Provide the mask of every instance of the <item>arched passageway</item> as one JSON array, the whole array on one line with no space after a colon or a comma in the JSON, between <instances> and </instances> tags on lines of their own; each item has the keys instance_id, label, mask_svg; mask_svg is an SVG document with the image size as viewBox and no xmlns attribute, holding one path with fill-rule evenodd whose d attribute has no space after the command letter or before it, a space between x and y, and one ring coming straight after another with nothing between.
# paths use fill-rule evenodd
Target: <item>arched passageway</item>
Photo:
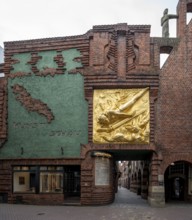
<instances>
[{"instance_id":1,"label":"arched passageway","mask_svg":"<svg viewBox=\"0 0 192 220\"><path fill-rule=\"evenodd\" d=\"M189 163L185 161L178 161L171 163L167 168L164 175L165 185L165 202L171 202L175 201L180 202L178 201L183 201L188 202L186 201L191 201L192 197L192 165Z\"/></svg>"}]
</instances>

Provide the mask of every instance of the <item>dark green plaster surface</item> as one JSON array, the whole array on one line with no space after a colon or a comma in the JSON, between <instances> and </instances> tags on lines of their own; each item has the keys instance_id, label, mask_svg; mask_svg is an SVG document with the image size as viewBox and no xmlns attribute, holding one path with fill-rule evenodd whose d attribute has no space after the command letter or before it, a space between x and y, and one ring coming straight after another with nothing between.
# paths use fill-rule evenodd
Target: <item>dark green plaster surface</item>
<instances>
[{"instance_id":1,"label":"dark green plaster surface","mask_svg":"<svg viewBox=\"0 0 192 220\"><path fill-rule=\"evenodd\" d=\"M31 71L31 76L18 77L8 80L8 140L0 151L0 158L29 158L80 157L80 144L86 144L88 140L88 114L87 103L84 97L84 84L83 77L80 73L74 74L68 74L69 70L74 69L81 66L81 64L74 61L74 58L79 57L80 54L77 50L74 49L62 52L66 65L66 72L60 75L48 76L35 76ZM13 93L12 86L17 84L24 87L32 98L39 100L47 105L55 118L48 123L47 118L37 112L28 111L25 106L20 103L16 98L15 94ZM43 52L38 55L44 56L38 64L37 66L40 70L44 67L56 68L56 63L52 61L56 52L48 52L45 57L45 52ZM20 71L29 72L29 65L24 65L30 58L31 54L24 54L27 56L24 56L20 55L13 57L21 59L20 64L15 64L12 73Z\"/></svg>"},{"instance_id":2,"label":"dark green plaster surface","mask_svg":"<svg viewBox=\"0 0 192 220\"><path fill-rule=\"evenodd\" d=\"M23 53L21 54L16 54L12 56L12 59L16 61L17 63L16 62L13 66L13 71L12 69L11 74L13 74L17 72L22 72L29 73L31 72L31 68L29 64L26 62L30 61L31 57L31 54L29 53Z\"/></svg>"}]
</instances>

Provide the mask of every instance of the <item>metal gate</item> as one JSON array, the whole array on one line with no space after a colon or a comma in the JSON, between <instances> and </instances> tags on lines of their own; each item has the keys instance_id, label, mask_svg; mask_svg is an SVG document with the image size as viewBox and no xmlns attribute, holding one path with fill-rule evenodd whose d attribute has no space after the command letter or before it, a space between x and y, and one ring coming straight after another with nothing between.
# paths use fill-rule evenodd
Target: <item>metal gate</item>
<instances>
[{"instance_id":1,"label":"metal gate","mask_svg":"<svg viewBox=\"0 0 192 220\"><path fill-rule=\"evenodd\" d=\"M64 193L66 197L71 197L76 196L80 197L80 166L64 166Z\"/></svg>"}]
</instances>

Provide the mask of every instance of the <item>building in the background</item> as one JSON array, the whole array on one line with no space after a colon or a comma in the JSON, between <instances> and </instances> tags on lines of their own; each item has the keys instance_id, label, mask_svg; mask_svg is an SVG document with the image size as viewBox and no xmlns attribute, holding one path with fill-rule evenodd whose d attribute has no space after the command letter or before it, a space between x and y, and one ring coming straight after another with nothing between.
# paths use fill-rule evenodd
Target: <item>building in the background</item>
<instances>
[{"instance_id":1,"label":"building in the background","mask_svg":"<svg viewBox=\"0 0 192 220\"><path fill-rule=\"evenodd\" d=\"M177 38L159 37L150 37L150 25L129 25L125 23L112 25L103 25L95 26L84 35L10 42L4 42L5 62L0 67L0 71L6 75L0 79L0 201L12 203L47 204L61 204L75 202L84 205L106 204L113 201L120 177L124 185L148 200L151 205L162 206L171 199L192 201L192 88L192 70L191 66L192 50L192 23L186 24L186 14L192 12L192 0L180 0L177 9ZM160 70L160 57L161 53L169 53L169 58ZM117 161L129 161L122 165L123 174L119 175Z\"/></svg>"},{"instance_id":2,"label":"building in the background","mask_svg":"<svg viewBox=\"0 0 192 220\"><path fill-rule=\"evenodd\" d=\"M135 193L137 193L137 195L142 195L140 196L144 199L147 199L148 195L149 174L149 161L140 161L136 160L138 161L123 161L120 163L119 164L119 171L121 174L119 178L119 186L126 188Z\"/></svg>"},{"instance_id":3,"label":"building in the background","mask_svg":"<svg viewBox=\"0 0 192 220\"><path fill-rule=\"evenodd\" d=\"M120 161L118 164L118 168L120 169L118 169L121 175L119 176L118 185L119 187L123 187L128 188L128 161Z\"/></svg>"}]
</instances>

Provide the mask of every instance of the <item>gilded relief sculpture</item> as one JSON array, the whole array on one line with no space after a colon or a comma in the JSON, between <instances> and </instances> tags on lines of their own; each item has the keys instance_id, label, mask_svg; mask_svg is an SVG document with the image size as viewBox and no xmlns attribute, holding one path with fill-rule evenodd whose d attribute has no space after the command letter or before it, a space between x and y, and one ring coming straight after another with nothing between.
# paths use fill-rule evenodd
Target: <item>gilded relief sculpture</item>
<instances>
[{"instance_id":1,"label":"gilded relief sculpture","mask_svg":"<svg viewBox=\"0 0 192 220\"><path fill-rule=\"evenodd\" d=\"M119 143L142 144L148 144L150 132L149 123L150 114L149 109L149 88L143 89L125 89L103 90L94 90L93 130L93 143Z\"/></svg>"}]
</instances>

